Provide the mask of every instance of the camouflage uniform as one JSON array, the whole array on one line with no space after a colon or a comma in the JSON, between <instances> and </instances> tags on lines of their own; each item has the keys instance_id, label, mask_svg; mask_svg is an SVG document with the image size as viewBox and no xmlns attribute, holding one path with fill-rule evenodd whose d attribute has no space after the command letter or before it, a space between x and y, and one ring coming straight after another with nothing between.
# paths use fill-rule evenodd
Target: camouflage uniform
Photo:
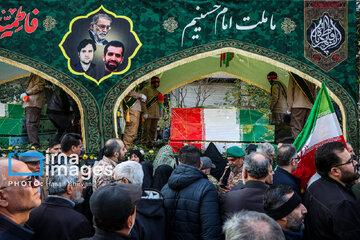
<instances>
[{"instance_id":1,"label":"camouflage uniform","mask_svg":"<svg viewBox=\"0 0 360 240\"><path fill-rule=\"evenodd\" d=\"M93 178L92 183L93 191L97 190L99 188L104 185L109 184L113 179L112 173L110 176L102 173L106 170L104 168L113 170L116 166L118 164L114 161L104 156L102 160L94 167L97 168L96 172L99 173L100 171L100 174L94 175ZM100 168L101 170L101 171L99 170Z\"/></svg>"},{"instance_id":2,"label":"camouflage uniform","mask_svg":"<svg viewBox=\"0 0 360 240\"><path fill-rule=\"evenodd\" d=\"M223 187L223 193L227 193L228 192L236 185L243 182L242 177L242 168L241 168L235 173L230 170L230 166L226 166L223 174L221 178L220 177L220 182L222 182L225 175L227 171L230 171L229 177L226 184L225 189Z\"/></svg>"},{"instance_id":3,"label":"camouflage uniform","mask_svg":"<svg viewBox=\"0 0 360 240\"><path fill-rule=\"evenodd\" d=\"M211 175L206 175L208 176L208 180L214 185L218 193L218 195L221 195L222 194L222 190L221 189L220 184L216 178Z\"/></svg>"}]
</instances>

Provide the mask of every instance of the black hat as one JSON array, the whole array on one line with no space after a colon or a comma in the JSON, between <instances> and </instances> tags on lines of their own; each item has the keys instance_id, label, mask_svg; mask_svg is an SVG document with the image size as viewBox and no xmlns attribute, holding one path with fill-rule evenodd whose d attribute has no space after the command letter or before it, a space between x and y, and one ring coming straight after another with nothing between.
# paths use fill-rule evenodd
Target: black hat
<instances>
[{"instance_id":1,"label":"black hat","mask_svg":"<svg viewBox=\"0 0 360 240\"><path fill-rule=\"evenodd\" d=\"M104 221L115 221L120 220L131 215L133 207L139 202L141 198L142 192L141 186L133 184L112 183L104 186L100 188L94 192L90 199L90 208L93 215L97 218Z\"/></svg>"},{"instance_id":2,"label":"black hat","mask_svg":"<svg viewBox=\"0 0 360 240\"><path fill-rule=\"evenodd\" d=\"M39 152L35 150L30 150L25 152L26 153L37 153L36 156L21 156L20 154L19 159L19 160L25 163L34 162L39 162L40 160Z\"/></svg>"}]
</instances>

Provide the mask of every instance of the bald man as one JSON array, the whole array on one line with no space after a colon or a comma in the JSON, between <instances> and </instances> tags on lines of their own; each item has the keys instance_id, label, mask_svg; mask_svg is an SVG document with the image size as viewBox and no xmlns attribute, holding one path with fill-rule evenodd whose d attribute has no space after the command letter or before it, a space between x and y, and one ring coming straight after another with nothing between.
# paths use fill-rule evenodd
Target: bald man
<instances>
[{"instance_id":1,"label":"bald man","mask_svg":"<svg viewBox=\"0 0 360 240\"><path fill-rule=\"evenodd\" d=\"M0 239L10 239L14 240L23 239L31 239L34 233L28 229L24 227L25 222L28 220L31 210L40 205L40 193L38 189L40 182L33 176L9 176L8 172L9 162L7 158L0 158ZM26 164L20 161L12 159L11 164L11 169L12 173L31 173Z\"/></svg>"}]
</instances>

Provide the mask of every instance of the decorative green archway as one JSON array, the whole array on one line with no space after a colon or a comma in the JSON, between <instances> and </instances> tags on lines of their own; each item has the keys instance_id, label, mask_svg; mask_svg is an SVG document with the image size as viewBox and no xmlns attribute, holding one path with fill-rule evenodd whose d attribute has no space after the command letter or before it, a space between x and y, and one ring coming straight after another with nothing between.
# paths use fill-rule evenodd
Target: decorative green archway
<instances>
[{"instance_id":1,"label":"decorative green archway","mask_svg":"<svg viewBox=\"0 0 360 240\"><path fill-rule=\"evenodd\" d=\"M105 97L102 107L102 115L103 136L106 139L116 136L116 114L119 104L126 94L138 84L149 79L151 77L178 66L198 59L226 52L232 52L267 62L279 67L295 73L313 83L320 86L322 82L326 83L332 99L338 103L343 114L343 124L344 134L347 140L351 142L358 150L359 142L359 129L357 105L344 88L333 79L320 71L304 63L280 53L261 47L252 44L246 43L236 40L225 40L217 42L203 45L185 50L162 58L156 61L149 63L138 69L114 85ZM107 116L113 116L112 118Z\"/></svg>"},{"instance_id":2,"label":"decorative green archway","mask_svg":"<svg viewBox=\"0 0 360 240\"><path fill-rule=\"evenodd\" d=\"M68 75L44 63L21 54L15 52L0 48L0 61L1 61L36 74L60 87L74 99L79 107L81 118L81 128L85 146L88 152L97 151L102 140L101 133L99 126L100 125L99 120L100 110L95 98L93 96L87 89L83 87L74 79Z\"/></svg>"}]
</instances>

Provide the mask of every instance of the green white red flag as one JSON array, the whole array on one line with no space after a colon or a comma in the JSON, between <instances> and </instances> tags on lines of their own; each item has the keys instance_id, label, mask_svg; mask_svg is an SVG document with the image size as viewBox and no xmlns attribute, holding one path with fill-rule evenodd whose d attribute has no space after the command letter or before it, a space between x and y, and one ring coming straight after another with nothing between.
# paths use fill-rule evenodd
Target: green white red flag
<instances>
[{"instance_id":1,"label":"green white red flag","mask_svg":"<svg viewBox=\"0 0 360 240\"><path fill-rule=\"evenodd\" d=\"M322 85L310 114L303 129L294 142L298 155L301 160L293 174L301 179L301 190L305 189L306 185L311 177L316 171L314 156L317 149L322 145L328 142L336 141L346 143L336 115L329 95L326 87L323 82Z\"/></svg>"}]
</instances>

